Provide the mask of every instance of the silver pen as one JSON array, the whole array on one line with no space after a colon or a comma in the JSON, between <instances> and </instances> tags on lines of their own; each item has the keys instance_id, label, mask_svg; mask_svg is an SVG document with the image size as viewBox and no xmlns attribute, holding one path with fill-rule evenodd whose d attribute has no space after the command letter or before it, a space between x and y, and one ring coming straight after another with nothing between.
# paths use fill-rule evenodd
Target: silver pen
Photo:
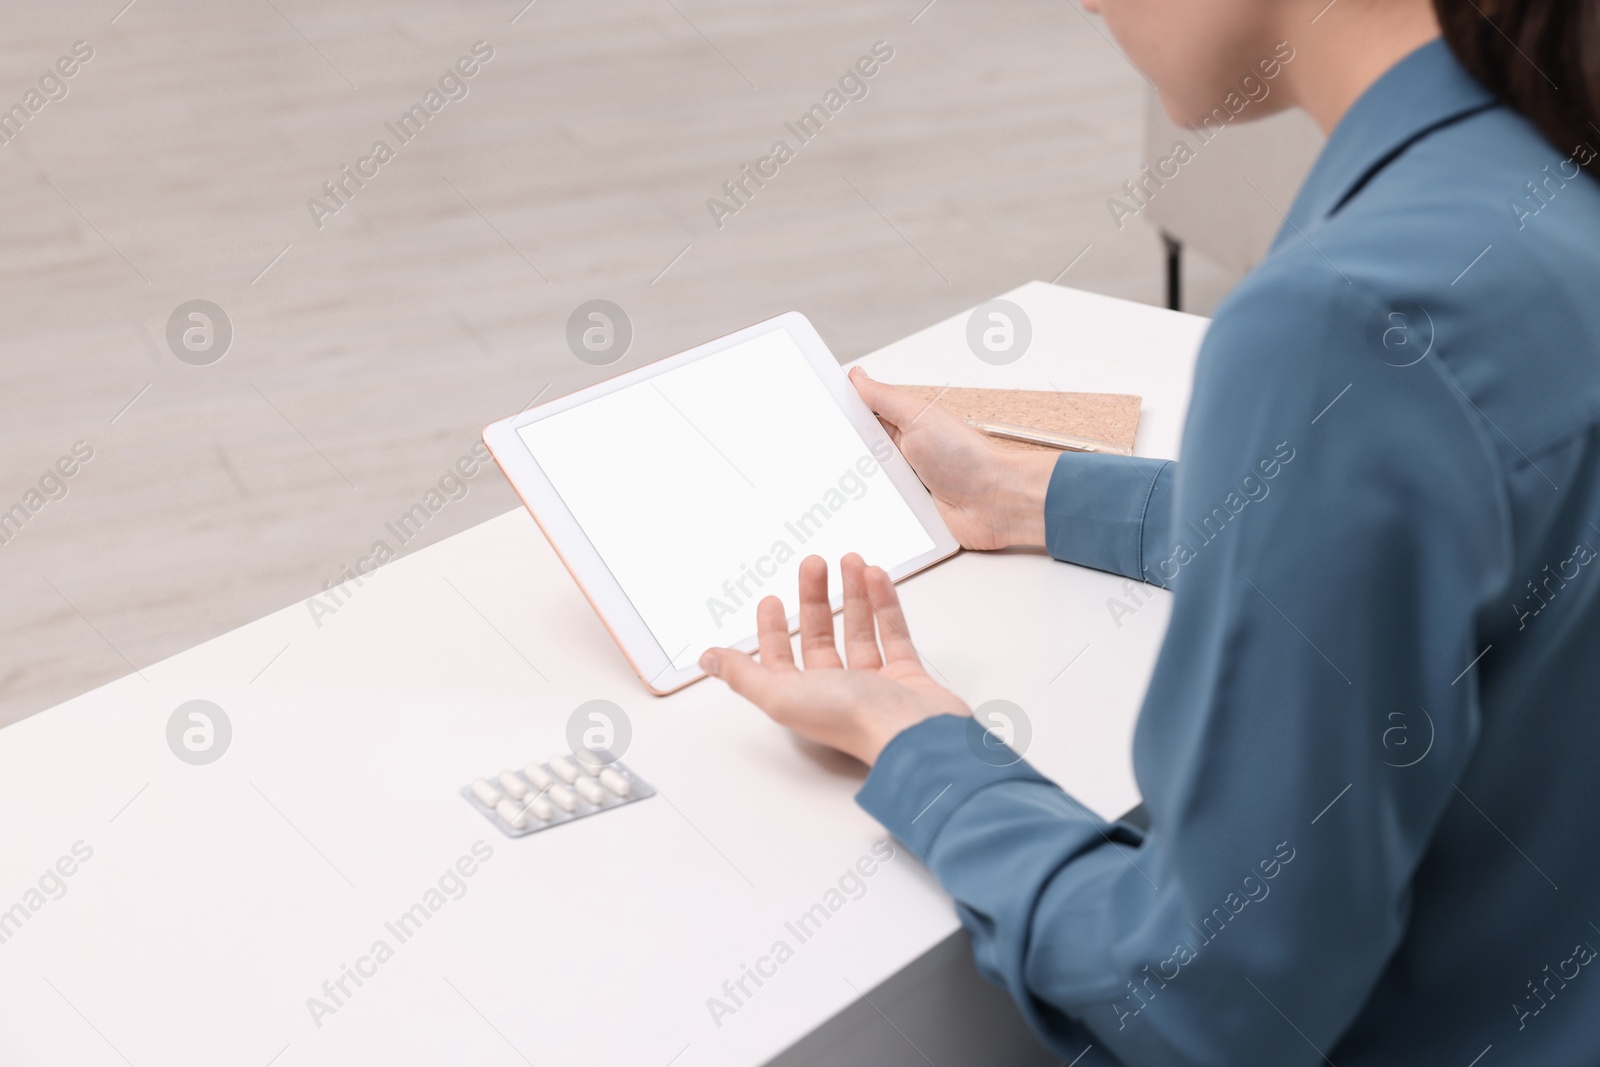
<instances>
[{"instance_id":1,"label":"silver pen","mask_svg":"<svg viewBox=\"0 0 1600 1067\"><path fill-rule=\"evenodd\" d=\"M965 419L966 424L987 435L1020 442L1045 446L1062 450L1132 456L1132 449L1112 441L1083 437L994 420Z\"/></svg>"}]
</instances>

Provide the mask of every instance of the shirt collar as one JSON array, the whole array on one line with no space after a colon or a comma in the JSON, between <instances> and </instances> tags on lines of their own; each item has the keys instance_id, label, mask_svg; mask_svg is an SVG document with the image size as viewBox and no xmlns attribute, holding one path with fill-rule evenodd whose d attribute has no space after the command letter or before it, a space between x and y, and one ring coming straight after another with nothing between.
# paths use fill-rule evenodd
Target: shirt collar
<instances>
[{"instance_id":1,"label":"shirt collar","mask_svg":"<svg viewBox=\"0 0 1600 1067\"><path fill-rule=\"evenodd\" d=\"M1284 231L1313 230L1330 218L1374 176L1409 146L1434 130L1498 103L1494 96L1460 66L1441 39L1436 39L1409 54L1379 78L1355 102L1337 124L1295 200ZM1280 232L1277 243L1283 243L1286 234Z\"/></svg>"}]
</instances>

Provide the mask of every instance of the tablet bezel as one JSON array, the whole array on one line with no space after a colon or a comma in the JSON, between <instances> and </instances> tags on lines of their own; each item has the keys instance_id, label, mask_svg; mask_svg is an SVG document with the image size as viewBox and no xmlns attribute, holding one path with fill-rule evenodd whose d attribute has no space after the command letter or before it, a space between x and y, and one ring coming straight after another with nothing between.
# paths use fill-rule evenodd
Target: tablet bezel
<instances>
[{"instance_id":1,"label":"tablet bezel","mask_svg":"<svg viewBox=\"0 0 1600 1067\"><path fill-rule=\"evenodd\" d=\"M954 554L961 547L940 516L934 501L807 318L799 312L789 312L499 420L483 429L483 440L518 495L646 687L656 695L667 695L705 676L698 666L674 668L671 653L660 645L517 431L529 424L673 370L775 330L786 330L872 455L885 458L879 464L934 544L931 550L885 568L895 582ZM753 635L727 647L753 652L758 639ZM843 592L834 590L832 610L840 611ZM794 590L780 592L788 606L794 606ZM788 616L791 634L798 626L798 613Z\"/></svg>"}]
</instances>

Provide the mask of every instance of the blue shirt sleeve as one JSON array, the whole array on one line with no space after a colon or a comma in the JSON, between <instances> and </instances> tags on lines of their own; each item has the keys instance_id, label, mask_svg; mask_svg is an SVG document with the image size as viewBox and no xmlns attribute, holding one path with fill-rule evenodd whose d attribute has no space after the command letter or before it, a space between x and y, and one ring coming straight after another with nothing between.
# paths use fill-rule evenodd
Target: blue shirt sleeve
<instances>
[{"instance_id":1,"label":"blue shirt sleeve","mask_svg":"<svg viewBox=\"0 0 1600 1067\"><path fill-rule=\"evenodd\" d=\"M1115 457L1064 456L1048 493L1050 551L1057 557L1161 582L1174 590L1172 618L1136 728L1133 764L1151 823L1144 835L1101 819L1022 761L999 769L974 753L967 720L942 716L906 730L884 750L857 799L934 872L955 901L984 974L1008 988L1036 1030L1066 1059L1092 1046L1121 1064L1319 1064L1358 1012L1406 930L1413 878L1479 733L1475 625L1508 575L1509 533L1503 474L1482 423L1437 358L1400 369L1373 354L1368 331L1384 302L1337 277L1303 277L1264 278L1219 313L1202 347L1180 465L1128 462Z\"/></svg>"},{"instance_id":2,"label":"blue shirt sleeve","mask_svg":"<svg viewBox=\"0 0 1600 1067\"><path fill-rule=\"evenodd\" d=\"M1063 453L1056 463L1047 492L1045 505L1047 549L1054 558L1162 585L1167 584L1151 572L1145 545L1162 546L1168 541L1176 467L1172 461L1088 453Z\"/></svg>"}]
</instances>

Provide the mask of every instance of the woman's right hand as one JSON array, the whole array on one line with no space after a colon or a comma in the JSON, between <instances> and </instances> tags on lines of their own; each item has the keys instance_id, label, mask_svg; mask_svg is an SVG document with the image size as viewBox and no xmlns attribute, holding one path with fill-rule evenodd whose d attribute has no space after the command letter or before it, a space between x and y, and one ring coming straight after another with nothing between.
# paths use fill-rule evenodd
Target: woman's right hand
<instances>
[{"instance_id":1,"label":"woman's right hand","mask_svg":"<svg viewBox=\"0 0 1600 1067\"><path fill-rule=\"evenodd\" d=\"M965 548L987 550L1019 545L1044 546L1044 500L1058 453L1003 448L936 403L917 398L893 386L873 380L859 366L849 372L850 379L932 495L945 522Z\"/></svg>"}]
</instances>

